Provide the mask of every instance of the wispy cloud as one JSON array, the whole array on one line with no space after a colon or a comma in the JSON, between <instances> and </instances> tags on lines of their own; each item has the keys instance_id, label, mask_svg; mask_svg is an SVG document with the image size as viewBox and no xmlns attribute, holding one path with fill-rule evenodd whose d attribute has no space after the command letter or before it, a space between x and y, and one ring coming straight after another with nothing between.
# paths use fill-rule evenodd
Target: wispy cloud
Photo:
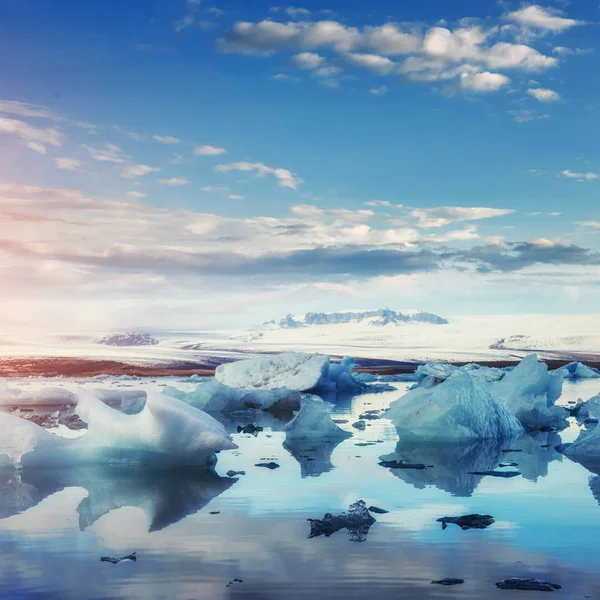
<instances>
[{"instance_id":1,"label":"wispy cloud","mask_svg":"<svg viewBox=\"0 0 600 600\"><path fill-rule=\"evenodd\" d=\"M158 183L165 185L172 186L179 186L186 185L191 183L187 178L181 177L174 177L167 179L157 179Z\"/></svg>"},{"instance_id":2,"label":"wispy cloud","mask_svg":"<svg viewBox=\"0 0 600 600\"><path fill-rule=\"evenodd\" d=\"M579 180L580 182L585 180L590 181L599 179L600 175L593 172L581 173L568 170L564 170L562 173L565 177Z\"/></svg>"},{"instance_id":3,"label":"wispy cloud","mask_svg":"<svg viewBox=\"0 0 600 600\"><path fill-rule=\"evenodd\" d=\"M261 163L252 163L243 161L226 164L220 164L212 169L216 172L226 173L231 171L256 172L257 177L264 177L268 175L274 176L277 180L279 186L290 188L296 190L303 181L293 174L290 170L282 168L273 168Z\"/></svg>"},{"instance_id":4,"label":"wispy cloud","mask_svg":"<svg viewBox=\"0 0 600 600\"><path fill-rule=\"evenodd\" d=\"M226 149L221 147L217 147L209 145L203 145L195 148L192 152L196 155L207 156L217 156L225 153Z\"/></svg>"},{"instance_id":5,"label":"wispy cloud","mask_svg":"<svg viewBox=\"0 0 600 600\"><path fill-rule=\"evenodd\" d=\"M170 136L166 136L154 135L153 134L152 139L160 143L169 144L179 144L181 141L177 138Z\"/></svg>"},{"instance_id":6,"label":"wispy cloud","mask_svg":"<svg viewBox=\"0 0 600 600\"><path fill-rule=\"evenodd\" d=\"M120 175L125 178L135 178L141 176L146 175L153 172L157 172L161 169L157 168L154 168L144 164L131 164L124 167Z\"/></svg>"},{"instance_id":7,"label":"wispy cloud","mask_svg":"<svg viewBox=\"0 0 600 600\"><path fill-rule=\"evenodd\" d=\"M48 145L58 147L62 145L61 140L61 134L55 129L43 129L29 124L19 119L0 117L0 134L12 135L20 139L31 149L46 155Z\"/></svg>"}]
</instances>

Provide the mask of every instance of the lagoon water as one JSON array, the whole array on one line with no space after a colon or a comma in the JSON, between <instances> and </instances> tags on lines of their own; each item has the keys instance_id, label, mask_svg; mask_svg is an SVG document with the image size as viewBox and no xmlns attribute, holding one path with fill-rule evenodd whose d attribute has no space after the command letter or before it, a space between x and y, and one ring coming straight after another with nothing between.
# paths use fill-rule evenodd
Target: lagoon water
<instances>
[{"instance_id":1,"label":"lagoon water","mask_svg":"<svg viewBox=\"0 0 600 600\"><path fill-rule=\"evenodd\" d=\"M350 426L364 411L384 408L404 391L338 399L333 413L354 436L335 446L283 447L285 423L267 415L260 421L265 430L254 435L232 433L240 450L220 453L215 475L194 471L84 468L0 471L0 598L104 599L129 598L223 599L332 598L530 598L542 592L498 591L494 582L513 575L550 579L563 587L554 594L563 598L600 598L600 476L554 451L554 445L574 440L580 428L574 423L565 432L525 436L509 449L493 441L469 446L409 446L401 443L389 420L369 420L363 432ZM379 515L363 542L352 541L346 530L308 540L310 526L306 519L343 512L358 499L390 511ZM445 531L435 519L470 513L491 514L497 521L487 529L464 531L452 524ZM565 384L561 404L600 393L600 380ZM495 469L500 462L516 462L522 475L508 479L472 475L468 472ZM434 465L426 470L388 469L378 465L380 455ZM100 556L123 556L137 551L138 562L105 563ZM429 582L446 577L464 578L465 584L444 588ZM281 466L274 470L253 466L272 459ZM229 470L245 470L247 475L231 478L224 475ZM232 432L244 421L227 421Z\"/></svg>"}]
</instances>

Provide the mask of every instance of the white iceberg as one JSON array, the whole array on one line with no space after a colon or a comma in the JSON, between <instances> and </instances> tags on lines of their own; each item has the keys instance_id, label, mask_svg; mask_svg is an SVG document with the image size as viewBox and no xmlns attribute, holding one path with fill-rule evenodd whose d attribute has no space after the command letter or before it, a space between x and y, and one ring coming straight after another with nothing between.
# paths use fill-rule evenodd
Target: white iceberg
<instances>
[{"instance_id":1,"label":"white iceberg","mask_svg":"<svg viewBox=\"0 0 600 600\"><path fill-rule=\"evenodd\" d=\"M212 465L216 460L215 452L237 448L221 424L209 415L173 398L156 393L149 393L144 409L136 414L125 414L108 406L90 392L80 390L81 397L76 412L89 426L86 434L76 439L66 439L48 432L35 424L6 413L0 413L0 463L10 463L15 467L57 466L98 463L107 464L140 463L153 465L158 463L200 465Z\"/></svg>"},{"instance_id":2,"label":"white iceberg","mask_svg":"<svg viewBox=\"0 0 600 600\"><path fill-rule=\"evenodd\" d=\"M67 389L60 387L50 387L37 390L22 390L10 388L6 380L0 378L0 406L7 406L17 405L21 407L28 406L46 406L75 405L77 402L77 395Z\"/></svg>"},{"instance_id":3,"label":"white iceberg","mask_svg":"<svg viewBox=\"0 0 600 600\"><path fill-rule=\"evenodd\" d=\"M484 389L478 380L471 373L465 372L457 374L436 386L429 389L420 387L413 390L391 404L384 416L392 420L401 440L469 441L480 439L509 438L522 433L523 429L518 421L505 405Z\"/></svg>"},{"instance_id":4,"label":"white iceberg","mask_svg":"<svg viewBox=\"0 0 600 600\"><path fill-rule=\"evenodd\" d=\"M533 430L545 427L555 427L560 428L566 426L569 413L565 408L554 405L561 395L563 381L560 376L548 372L547 364L538 361L536 355L529 355L518 365L507 373L500 381L489 385L488 390L508 407L527 430Z\"/></svg>"},{"instance_id":5,"label":"white iceberg","mask_svg":"<svg viewBox=\"0 0 600 600\"><path fill-rule=\"evenodd\" d=\"M343 439L351 436L351 433L342 429L336 425L331 418L331 405L315 395L303 395L300 410L290 422L285 426L286 440L288 442L301 439L304 440L330 441Z\"/></svg>"},{"instance_id":6,"label":"white iceberg","mask_svg":"<svg viewBox=\"0 0 600 600\"><path fill-rule=\"evenodd\" d=\"M600 393L585 402L581 403L581 399L578 403L579 408L576 415L579 423L582 423L588 421L600 421Z\"/></svg>"},{"instance_id":7,"label":"white iceberg","mask_svg":"<svg viewBox=\"0 0 600 600\"><path fill-rule=\"evenodd\" d=\"M600 426L597 426L590 430L582 429L577 439L571 444L566 445L561 451L567 456L575 460L584 462L587 460L597 464L600 460Z\"/></svg>"},{"instance_id":8,"label":"white iceberg","mask_svg":"<svg viewBox=\"0 0 600 600\"><path fill-rule=\"evenodd\" d=\"M422 386L427 388L437 384L459 373L468 372L485 382L493 382L498 381L505 376L506 370L492 367L487 367L472 363L462 366L456 366L451 364L441 363L428 363L418 367L414 373L415 380L420 381Z\"/></svg>"},{"instance_id":9,"label":"white iceberg","mask_svg":"<svg viewBox=\"0 0 600 600\"><path fill-rule=\"evenodd\" d=\"M282 353L282 354L263 356L245 360L219 365L216 370L215 376L218 381L230 387L245 390L260 390L282 388L301 392L315 390L332 391L356 393L362 391L378 391L361 382L353 376L352 369L355 363L351 357L344 357L340 363L331 363L328 356L296 353Z\"/></svg>"},{"instance_id":10,"label":"white iceberg","mask_svg":"<svg viewBox=\"0 0 600 600\"><path fill-rule=\"evenodd\" d=\"M185 392L174 387L166 386L163 390L163 394L177 398L190 405L209 413L229 413L254 409L269 410L273 412L285 412L300 409L300 393L286 388L282 388L251 390L240 390L225 385L214 379L211 379L201 384L192 392Z\"/></svg>"},{"instance_id":11,"label":"white iceberg","mask_svg":"<svg viewBox=\"0 0 600 600\"><path fill-rule=\"evenodd\" d=\"M600 372L596 369L587 366L579 362L571 362L565 366L554 371L553 373L560 376L564 379L589 379L600 378Z\"/></svg>"}]
</instances>

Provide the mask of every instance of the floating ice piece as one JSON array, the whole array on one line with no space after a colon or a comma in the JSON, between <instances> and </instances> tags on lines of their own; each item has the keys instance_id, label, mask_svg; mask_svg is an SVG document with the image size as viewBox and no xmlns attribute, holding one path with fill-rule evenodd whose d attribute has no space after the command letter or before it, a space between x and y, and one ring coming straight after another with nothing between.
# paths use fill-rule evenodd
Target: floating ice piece
<instances>
[{"instance_id":1,"label":"floating ice piece","mask_svg":"<svg viewBox=\"0 0 600 600\"><path fill-rule=\"evenodd\" d=\"M589 379L600 378L600 371L594 368L589 367L579 362L571 362L565 366L554 371L553 373L560 376L564 379Z\"/></svg>"},{"instance_id":2,"label":"floating ice piece","mask_svg":"<svg viewBox=\"0 0 600 600\"><path fill-rule=\"evenodd\" d=\"M10 388L5 380L0 379L0 405L5 406L10 406L17 405L21 407L26 406L48 406L71 405L77 404L77 395L65 388L57 387L44 388L36 391L24 391Z\"/></svg>"},{"instance_id":3,"label":"floating ice piece","mask_svg":"<svg viewBox=\"0 0 600 600\"><path fill-rule=\"evenodd\" d=\"M582 429L577 439L571 444L566 444L561 451L567 456L577 461L582 461L591 460L596 463L600 464L600 426L597 426L592 429Z\"/></svg>"},{"instance_id":4,"label":"floating ice piece","mask_svg":"<svg viewBox=\"0 0 600 600\"><path fill-rule=\"evenodd\" d=\"M413 380L420 381L422 386L427 388L432 387L447 379L460 373L467 372L471 373L475 378L480 379L485 382L491 382L498 381L504 377L507 372L503 369L483 366L471 363L461 367L450 364L440 363L429 363L424 365L420 365L415 372Z\"/></svg>"},{"instance_id":5,"label":"floating ice piece","mask_svg":"<svg viewBox=\"0 0 600 600\"><path fill-rule=\"evenodd\" d=\"M214 375L218 381L230 387L245 390L263 390L281 388L300 391L322 390L354 393L364 391L384 391L369 386L354 378L352 371L354 359L345 356L340 363L331 363L329 357L315 354L284 353L282 354L265 356L219 365Z\"/></svg>"},{"instance_id":6,"label":"floating ice piece","mask_svg":"<svg viewBox=\"0 0 600 600\"><path fill-rule=\"evenodd\" d=\"M197 386L195 391L187 393L170 386L164 388L163 393L179 399L188 404L209 413L228 413L253 409L271 410L273 412L287 412L300 409L300 393L286 388L247 390L232 388L214 379L211 379Z\"/></svg>"},{"instance_id":7,"label":"floating ice piece","mask_svg":"<svg viewBox=\"0 0 600 600\"><path fill-rule=\"evenodd\" d=\"M443 517L436 520L442 523L442 528L445 530L448 524L457 524L462 530L475 529L485 529L494 523L495 519L490 515L471 514L458 517Z\"/></svg>"},{"instance_id":8,"label":"floating ice piece","mask_svg":"<svg viewBox=\"0 0 600 600\"><path fill-rule=\"evenodd\" d=\"M352 437L351 433L342 429L331 420L331 405L315 395L303 395L301 402L301 409L296 415L285 427L286 437L286 441L298 439L329 440L337 440Z\"/></svg>"},{"instance_id":9,"label":"floating ice piece","mask_svg":"<svg viewBox=\"0 0 600 600\"><path fill-rule=\"evenodd\" d=\"M478 381L470 373L460 373L430 389L416 388L391 404L385 416L393 421L401 440L472 441L479 439L511 438L522 433L523 429L517 420L504 404L482 388Z\"/></svg>"},{"instance_id":10,"label":"floating ice piece","mask_svg":"<svg viewBox=\"0 0 600 600\"><path fill-rule=\"evenodd\" d=\"M81 398L76 412L88 425L88 433L76 439L66 439L48 432L37 425L6 413L0 413L0 463L8 463L14 466L57 466L94 463L119 464L130 462L155 464L159 463L204 465L215 463L217 451L237 448L221 424L210 416L176 399L156 393L149 393L145 408L137 414L129 415L109 407L88 391L80 390Z\"/></svg>"},{"instance_id":11,"label":"floating ice piece","mask_svg":"<svg viewBox=\"0 0 600 600\"><path fill-rule=\"evenodd\" d=\"M567 424L566 419L569 413L566 409L555 405L556 400L561 396L563 379L559 376L549 373L547 365L538 361L536 355L530 355L525 358L513 369L507 372L503 379L489 386L489 391L509 408L527 430L535 430L544 427L564 428Z\"/></svg>"},{"instance_id":12,"label":"floating ice piece","mask_svg":"<svg viewBox=\"0 0 600 600\"><path fill-rule=\"evenodd\" d=\"M600 393L579 405L579 409L577 412L577 419L579 423L582 423L589 420L600 420Z\"/></svg>"},{"instance_id":13,"label":"floating ice piece","mask_svg":"<svg viewBox=\"0 0 600 600\"><path fill-rule=\"evenodd\" d=\"M131 554L126 556L120 557L114 557L102 556L100 559L101 562L108 562L113 564L117 564L124 561L132 561L134 562L137 561L136 551Z\"/></svg>"},{"instance_id":14,"label":"floating ice piece","mask_svg":"<svg viewBox=\"0 0 600 600\"><path fill-rule=\"evenodd\" d=\"M327 537L342 529L347 528L350 541L364 542L371 526L376 520L370 513L364 500L360 500L350 505L348 512L335 516L330 513L326 513L322 519L307 519L312 527L308 539L324 535Z\"/></svg>"}]
</instances>

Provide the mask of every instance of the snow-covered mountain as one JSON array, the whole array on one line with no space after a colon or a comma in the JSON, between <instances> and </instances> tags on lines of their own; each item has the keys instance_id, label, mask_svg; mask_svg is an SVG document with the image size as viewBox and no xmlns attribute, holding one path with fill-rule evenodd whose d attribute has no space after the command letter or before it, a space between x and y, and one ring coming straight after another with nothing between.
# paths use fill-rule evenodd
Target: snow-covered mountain
<instances>
[{"instance_id":1,"label":"snow-covered mountain","mask_svg":"<svg viewBox=\"0 0 600 600\"><path fill-rule=\"evenodd\" d=\"M278 326L282 328L293 329L310 326L345 324L350 323L360 323L375 326L400 325L404 323L426 323L438 325L448 324L447 320L435 314L426 312L404 313L384 308L380 309L359 311L350 311L323 313L308 313L303 317L296 317L290 314L279 321ZM276 325L275 320L264 324L270 326Z\"/></svg>"},{"instance_id":2,"label":"snow-covered mountain","mask_svg":"<svg viewBox=\"0 0 600 600\"><path fill-rule=\"evenodd\" d=\"M155 345L160 342L147 333L127 332L125 333L120 333L108 335L99 338L94 342L97 344L112 346L119 346L123 347L128 346L146 346Z\"/></svg>"}]
</instances>

